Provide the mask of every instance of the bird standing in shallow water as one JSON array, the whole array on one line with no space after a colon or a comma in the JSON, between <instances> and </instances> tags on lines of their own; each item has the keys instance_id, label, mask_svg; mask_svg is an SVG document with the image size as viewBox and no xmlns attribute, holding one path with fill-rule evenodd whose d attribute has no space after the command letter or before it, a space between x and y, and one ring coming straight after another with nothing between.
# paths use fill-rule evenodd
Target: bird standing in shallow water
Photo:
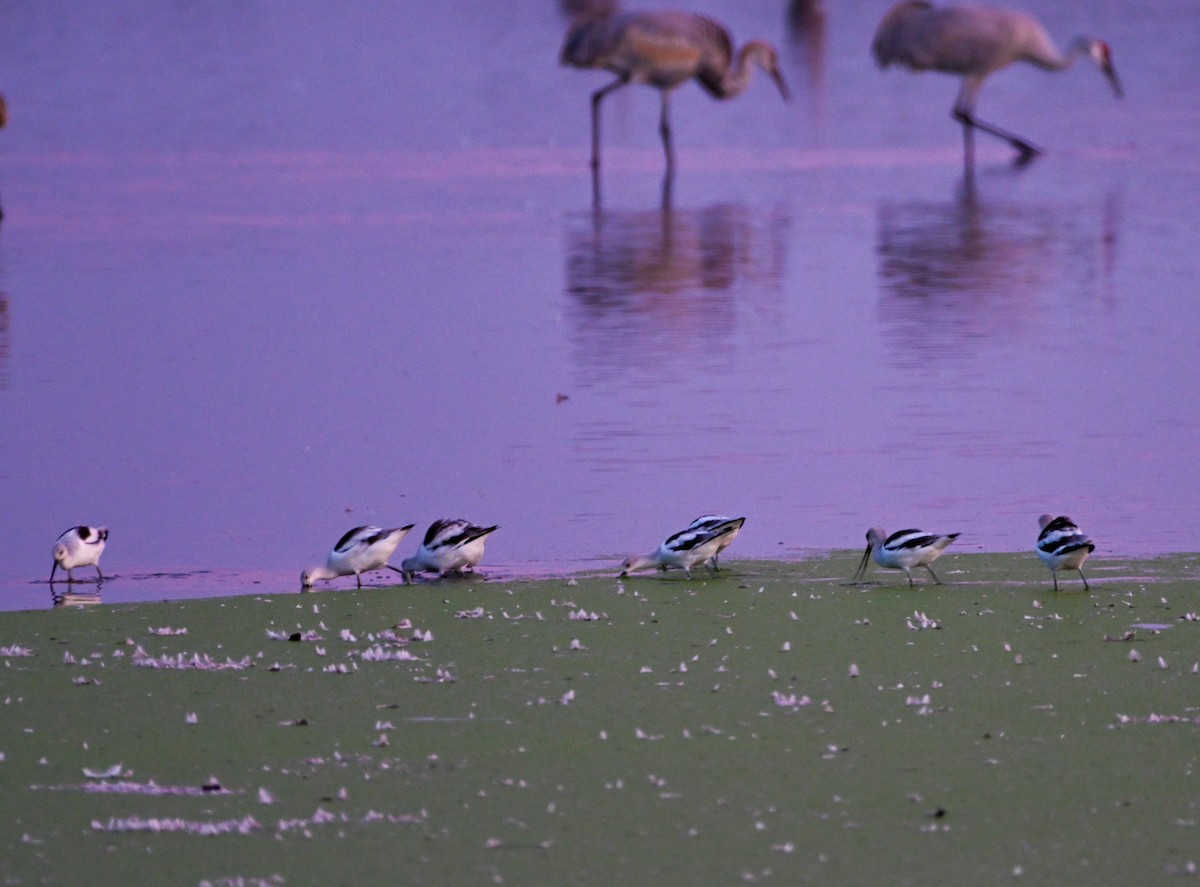
<instances>
[{"instance_id":1,"label":"bird standing in shallow water","mask_svg":"<svg viewBox=\"0 0 1200 887\"><path fill-rule=\"evenodd\" d=\"M68 575L67 582L75 582L71 572L75 567L96 566L97 582L103 581L103 576L98 565L99 559L104 550L108 536L108 530L104 528L95 528L81 525L69 529L60 535L52 547L53 566L49 581L53 584L56 571L60 567L66 570Z\"/></svg>"},{"instance_id":2,"label":"bird standing in shallow water","mask_svg":"<svg viewBox=\"0 0 1200 887\"><path fill-rule=\"evenodd\" d=\"M790 95L779 68L776 49L767 41L751 40L735 54L728 29L711 18L687 11L661 10L586 17L571 24L561 52L561 63L572 67L606 69L618 75L616 80L592 93L592 170L598 172L600 164L600 103L607 94L629 83L642 83L658 89L661 95L660 129L669 177L675 161L669 118L669 96L674 89L693 77L712 95L720 99L733 98L745 90L751 80L751 63L758 65L772 77L786 101Z\"/></svg>"},{"instance_id":3,"label":"bird standing in shallow water","mask_svg":"<svg viewBox=\"0 0 1200 887\"><path fill-rule=\"evenodd\" d=\"M402 569L407 579L411 582L413 572L435 572L440 576L448 572L461 572L473 569L482 560L486 539L499 526L481 527L462 519L441 519L434 522L429 528L420 547L415 555L402 561Z\"/></svg>"},{"instance_id":4,"label":"bird standing in shallow water","mask_svg":"<svg viewBox=\"0 0 1200 887\"><path fill-rule=\"evenodd\" d=\"M857 583L864 579L869 560L872 556L879 566L891 569L899 569L905 572L910 587L914 586L911 569L920 566L926 569L937 584L942 584L931 565L960 534L935 535L916 529L906 529L887 536L883 528L875 527L868 530L866 534L867 547L851 582Z\"/></svg>"},{"instance_id":5,"label":"bird standing in shallow water","mask_svg":"<svg viewBox=\"0 0 1200 887\"><path fill-rule=\"evenodd\" d=\"M728 519L714 526L695 527L695 523L700 523L704 518L697 519L693 526L669 537L650 555L632 555L623 562L620 577L624 577L634 570L654 568L665 570L669 568L683 569L687 577L691 578L691 568L697 564L705 564L711 573L715 573L715 556L740 530L745 521L744 516L734 519Z\"/></svg>"},{"instance_id":6,"label":"bird standing in shallow water","mask_svg":"<svg viewBox=\"0 0 1200 887\"><path fill-rule=\"evenodd\" d=\"M976 128L1005 140L1018 151L1018 163L1025 163L1041 152L1019 136L976 118L974 112L977 97L987 76L1016 61L1024 61L1049 71L1063 71L1082 55L1096 64L1108 78L1118 98L1124 94L1112 63L1112 51L1105 41L1088 37L1075 38L1066 53L1060 52L1034 17L1018 11L999 8L960 6L937 7L927 0L903 0L891 8L878 27L871 49L877 62L883 68L895 63L915 71L936 70L961 76L963 81L952 115L963 124L964 154L968 169L973 162L973 132Z\"/></svg>"},{"instance_id":7,"label":"bird standing in shallow water","mask_svg":"<svg viewBox=\"0 0 1200 887\"><path fill-rule=\"evenodd\" d=\"M1038 518L1040 531L1037 542L1037 552L1039 557L1051 571L1054 579L1054 589L1058 592L1057 571L1067 569L1075 569L1083 581L1085 591L1091 590L1081 568L1096 546L1069 517L1044 514Z\"/></svg>"},{"instance_id":8,"label":"bird standing in shallow water","mask_svg":"<svg viewBox=\"0 0 1200 887\"><path fill-rule=\"evenodd\" d=\"M412 529L412 524L401 528L383 529L373 526L357 527L347 532L335 545L328 557L325 565L312 568L303 572L301 577L304 588L312 587L315 581L331 579L351 574L355 575L358 589L362 587L361 574L386 567L397 572L401 571L387 563L406 534Z\"/></svg>"}]
</instances>

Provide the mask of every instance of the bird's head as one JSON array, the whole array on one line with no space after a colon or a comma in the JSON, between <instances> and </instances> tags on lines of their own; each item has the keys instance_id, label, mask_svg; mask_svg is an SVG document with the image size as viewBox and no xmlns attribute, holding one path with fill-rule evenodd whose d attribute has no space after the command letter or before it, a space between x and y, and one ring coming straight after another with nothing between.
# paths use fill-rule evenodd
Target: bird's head
<instances>
[{"instance_id":1,"label":"bird's head","mask_svg":"<svg viewBox=\"0 0 1200 887\"><path fill-rule=\"evenodd\" d=\"M766 41L755 40L747 43L743 51L746 58L756 64L769 75L776 84L785 101L790 101L790 91L784 80L779 66L778 53L774 46Z\"/></svg>"},{"instance_id":2,"label":"bird's head","mask_svg":"<svg viewBox=\"0 0 1200 887\"><path fill-rule=\"evenodd\" d=\"M642 569L653 564L652 560L642 555L631 555L623 561L618 578L623 578L629 575L631 571Z\"/></svg>"},{"instance_id":3,"label":"bird's head","mask_svg":"<svg viewBox=\"0 0 1200 887\"><path fill-rule=\"evenodd\" d=\"M1110 83L1117 97L1121 98L1124 94L1120 81L1113 66L1111 46L1105 40L1094 38L1085 38L1085 47L1087 56L1099 67Z\"/></svg>"}]
</instances>

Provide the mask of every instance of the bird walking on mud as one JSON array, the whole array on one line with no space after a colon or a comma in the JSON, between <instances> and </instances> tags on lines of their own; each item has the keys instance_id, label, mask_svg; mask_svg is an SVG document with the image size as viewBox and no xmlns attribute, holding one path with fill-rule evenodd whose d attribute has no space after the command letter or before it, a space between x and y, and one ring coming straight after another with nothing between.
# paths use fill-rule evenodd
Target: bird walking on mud
<instances>
[{"instance_id":1,"label":"bird walking on mud","mask_svg":"<svg viewBox=\"0 0 1200 887\"><path fill-rule=\"evenodd\" d=\"M1054 589L1058 592L1057 572L1066 569L1076 570L1083 581L1085 591L1091 590L1081 568L1096 546L1069 517L1043 514L1038 520L1040 531L1037 541L1037 552L1039 557L1051 571L1054 579Z\"/></svg>"},{"instance_id":2,"label":"bird walking on mud","mask_svg":"<svg viewBox=\"0 0 1200 887\"><path fill-rule=\"evenodd\" d=\"M102 582L104 578L98 564L100 557L104 550L109 533L107 529L80 525L70 528L59 536L52 548L53 564L49 582L53 583L57 569L61 567L67 571L67 582L76 582L71 572L74 568L86 566L95 566L97 573L97 583Z\"/></svg>"},{"instance_id":3,"label":"bird walking on mud","mask_svg":"<svg viewBox=\"0 0 1200 887\"><path fill-rule=\"evenodd\" d=\"M962 6L939 7L926 0L903 0L891 8L878 26L871 50L881 68L897 63L914 71L937 70L964 78L952 114L963 125L964 155L968 169L973 162L975 128L1007 141L1018 153L1017 163L1025 163L1041 152L1027 140L975 117L975 105L982 86L989 75L1019 60L1049 71L1062 71L1084 56L1101 68L1118 97L1124 95L1113 65L1111 49L1105 41L1090 37L1077 37L1064 53L1056 47L1039 22L1027 13L1001 8Z\"/></svg>"},{"instance_id":4,"label":"bird walking on mud","mask_svg":"<svg viewBox=\"0 0 1200 887\"><path fill-rule=\"evenodd\" d=\"M957 537L958 533L943 535L932 534L916 529L901 530L888 536L883 528L875 527L868 530L866 534L867 545L852 581L855 585L864 579L868 563L872 556L878 565L885 568L903 570L907 577L909 587L915 587L910 569L920 566L926 569L937 584L942 584L931 565Z\"/></svg>"},{"instance_id":5,"label":"bird walking on mud","mask_svg":"<svg viewBox=\"0 0 1200 887\"><path fill-rule=\"evenodd\" d=\"M671 568L682 569L687 577L691 579L691 568L698 564L704 564L712 574L716 572L715 560L718 553L731 542L745 522L745 517L727 519L714 525L705 525L705 519L713 516L703 516L686 529L670 536L654 551L648 555L632 555L623 562L619 577L626 577L631 571L654 568L664 570Z\"/></svg>"},{"instance_id":6,"label":"bird walking on mud","mask_svg":"<svg viewBox=\"0 0 1200 887\"><path fill-rule=\"evenodd\" d=\"M705 514L695 519L687 529L693 531L711 531L722 527L726 524L734 523L738 525L730 532L721 533L713 554L707 563L714 572L719 570L718 558L721 552L735 540L745 519L741 518L735 520L726 515L714 514Z\"/></svg>"},{"instance_id":7,"label":"bird walking on mud","mask_svg":"<svg viewBox=\"0 0 1200 887\"><path fill-rule=\"evenodd\" d=\"M409 583L416 572L435 572L440 577L449 572L460 573L473 570L483 558L487 537L498 529L497 525L486 527L476 526L463 519L439 519L430 526L416 554L402 561L402 570Z\"/></svg>"},{"instance_id":8,"label":"bird walking on mud","mask_svg":"<svg viewBox=\"0 0 1200 887\"><path fill-rule=\"evenodd\" d=\"M348 575L355 575L358 589L362 587L361 574L386 567L397 572L403 572L387 562L394 553L399 543L412 528L411 524L400 528L384 529L374 526L365 526L353 528L340 538L329 554L325 565L314 567L303 572L301 578L303 588L312 587L315 581L326 580Z\"/></svg>"},{"instance_id":9,"label":"bird walking on mud","mask_svg":"<svg viewBox=\"0 0 1200 887\"><path fill-rule=\"evenodd\" d=\"M761 67L775 82L786 101L791 96L780 71L776 49L767 41L751 40L735 53L729 31L715 20L699 14L678 10L625 12L586 17L574 22L568 31L561 52L561 64L579 68L608 70L617 75L617 79L591 94L592 144L591 166L595 175L600 167L600 104L606 95L630 83L643 83L661 91L660 133L666 158L667 176L672 174L675 160L669 116L669 101L672 90L692 78L718 99L730 99L745 91L751 79L752 64Z\"/></svg>"}]
</instances>

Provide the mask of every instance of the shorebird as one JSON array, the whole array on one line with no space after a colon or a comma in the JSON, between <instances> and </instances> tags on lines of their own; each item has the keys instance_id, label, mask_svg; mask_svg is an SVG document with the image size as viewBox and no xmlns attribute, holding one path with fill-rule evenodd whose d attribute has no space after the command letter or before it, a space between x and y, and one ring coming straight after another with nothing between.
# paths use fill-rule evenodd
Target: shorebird
<instances>
[{"instance_id":1,"label":"shorebird","mask_svg":"<svg viewBox=\"0 0 1200 887\"><path fill-rule=\"evenodd\" d=\"M887 537L884 528L874 527L866 532L867 547L851 582L858 583L864 579L869 560L872 556L878 565L885 568L903 570L908 578L909 587L914 587L911 569L915 567L924 567L938 584L942 584L931 565L960 534L935 535L916 529L901 530Z\"/></svg>"},{"instance_id":2,"label":"shorebird","mask_svg":"<svg viewBox=\"0 0 1200 887\"><path fill-rule=\"evenodd\" d=\"M697 518L688 526L687 530L699 531L712 530L734 520L726 515L706 514ZM741 522L738 527L720 537L715 551L707 563L714 571L719 570L718 555L735 540L740 531ZM744 522L744 518L740 520Z\"/></svg>"},{"instance_id":3,"label":"shorebird","mask_svg":"<svg viewBox=\"0 0 1200 887\"><path fill-rule=\"evenodd\" d=\"M1075 569L1083 581L1085 591L1091 590L1081 568L1083 564L1095 549L1095 545L1069 517L1044 514L1038 518L1040 531L1037 541L1037 555L1053 573L1055 591L1058 591L1057 572L1066 569Z\"/></svg>"},{"instance_id":4,"label":"shorebird","mask_svg":"<svg viewBox=\"0 0 1200 887\"><path fill-rule=\"evenodd\" d=\"M661 99L660 131L669 174L675 163L669 117L669 98L674 89L692 78L717 99L731 99L745 90L751 80L752 64L759 66L774 80L785 100L791 97L780 71L776 49L767 41L751 40L735 54L731 35L722 24L705 16L681 10L658 10L586 16L574 22L566 34L560 57L561 64L587 69L605 69L617 75L616 80L592 93L592 170L598 171L600 164L600 103L606 95L630 83L642 83L660 90Z\"/></svg>"},{"instance_id":5,"label":"shorebird","mask_svg":"<svg viewBox=\"0 0 1200 887\"><path fill-rule=\"evenodd\" d=\"M358 589L362 587L361 574L386 567L397 572L402 572L387 562L394 553L399 543L411 529L413 525L389 529L372 526L356 527L347 532L335 545L329 554L325 565L314 567L303 572L301 578L303 587L312 587L316 581L333 579L342 576L355 575Z\"/></svg>"},{"instance_id":6,"label":"shorebird","mask_svg":"<svg viewBox=\"0 0 1200 887\"><path fill-rule=\"evenodd\" d=\"M412 574L419 572L435 572L440 576L446 573L473 570L483 557L486 539L499 526L481 527L462 519L439 519L430 526L415 556L402 560L402 569L407 579L412 581Z\"/></svg>"},{"instance_id":7,"label":"shorebird","mask_svg":"<svg viewBox=\"0 0 1200 887\"><path fill-rule=\"evenodd\" d=\"M683 569L687 577L691 579L691 568L697 564L706 564L711 573L715 572L715 565L712 561L723 546L722 542L728 543L744 524L745 517L733 518L712 527L698 529L690 527L669 537L653 552L648 555L631 555L622 563L620 578L635 570L654 568L665 570L672 568Z\"/></svg>"},{"instance_id":8,"label":"shorebird","mask_svg":"<svg viewBox=\"0 0 1200 887\"><path fill-rule=\"evenodd\" d=\"M877 62L883 69L894 63L914 71L937 70L964 78L952 114L963 125L964 155L969 166L973 159L973 129L979 129L1009 142L1018 153L1018 163L1026 162L1041 152L1025 139L975 117L975 104L984 81L991 74L1016 61L1024 61L1048 71L1062 71L1084 56L1100 67L1118 97L1124 95L1113 65L1111 48L1105 41L1090 37L1077 37L1064 54L1055 46L1039 22L1027 13L1001 8L962 6L937 7L927 0L903 0L890 9L878 27L871 49Z\"/></svg>"},{"instance_id":9,"label":"shorebird","mask_svg":"<svg viewBox=\"0 0 1200 887\"><path fill-rule=\"evenodd\" d=\"M104 578L98 565L99 559L104 550L109 533L107 529L79 525L69 529L60 535L52 547L53 566L49 581L53 584L56 571L60 567L66 570L68 575L67 582L75 582L71 571L76 567L95 566L97 573L97 582L101 582Z\"/></svg>"}]
</instances>

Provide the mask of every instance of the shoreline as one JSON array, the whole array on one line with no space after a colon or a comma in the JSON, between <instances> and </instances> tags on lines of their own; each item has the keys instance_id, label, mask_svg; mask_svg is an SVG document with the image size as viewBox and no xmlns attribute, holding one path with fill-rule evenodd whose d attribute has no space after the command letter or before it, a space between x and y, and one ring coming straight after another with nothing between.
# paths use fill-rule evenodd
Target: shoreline
<instances>
[{"instance_id":1,"label":"shoreline","mask_svg":"<svg viewBox=\"0 0 1200 887\"><path fill-rule=\"evenodd\" d=\"M303 591L297 578L278 570L172 568L149 571L133 569L107 576L98 596L94 582L54 583L54 593L68 594L67 604L94 605L183 602L257 595L318 594L356 591L352 577L342 577ZM477 574L439 579L419 578L413 587L420 590L467 585L528 584L566 580L618 579L619 559L604 558L585 561L482 565ZM730 560L715 578L736 578L765 568L775 575L780 567L804 568L820 562L836 562L848 583L861 550L854 549L813 549L798 556ZM0 579L0 614L53 609L56 605L48 581ZM1049 583L1051 576L1032 551L963 552L946 554L939 564L949 568L945 575L954 576L957 559L1010 558L1022 577L1042 576ZM1200 573L1200 552L1169 552L1145 555L1108 555L1088 560L1089 582L1094 573L1101 582L1105 571L1132 562L1158 562L1178 558L1183 566L1192 561ZM384 570L365 574L363 591L405 588L404 583L371 580L392 575ZM866 586L888 583L886 577L894 574L903 582L903 574L870 565ZM649 580L671 581L682 575L675 570L663 575L647 570L627 578L625 583ZM701 583L710 578L704 569L693 570L693 582Z\"/></svg>"}]
</instances>

